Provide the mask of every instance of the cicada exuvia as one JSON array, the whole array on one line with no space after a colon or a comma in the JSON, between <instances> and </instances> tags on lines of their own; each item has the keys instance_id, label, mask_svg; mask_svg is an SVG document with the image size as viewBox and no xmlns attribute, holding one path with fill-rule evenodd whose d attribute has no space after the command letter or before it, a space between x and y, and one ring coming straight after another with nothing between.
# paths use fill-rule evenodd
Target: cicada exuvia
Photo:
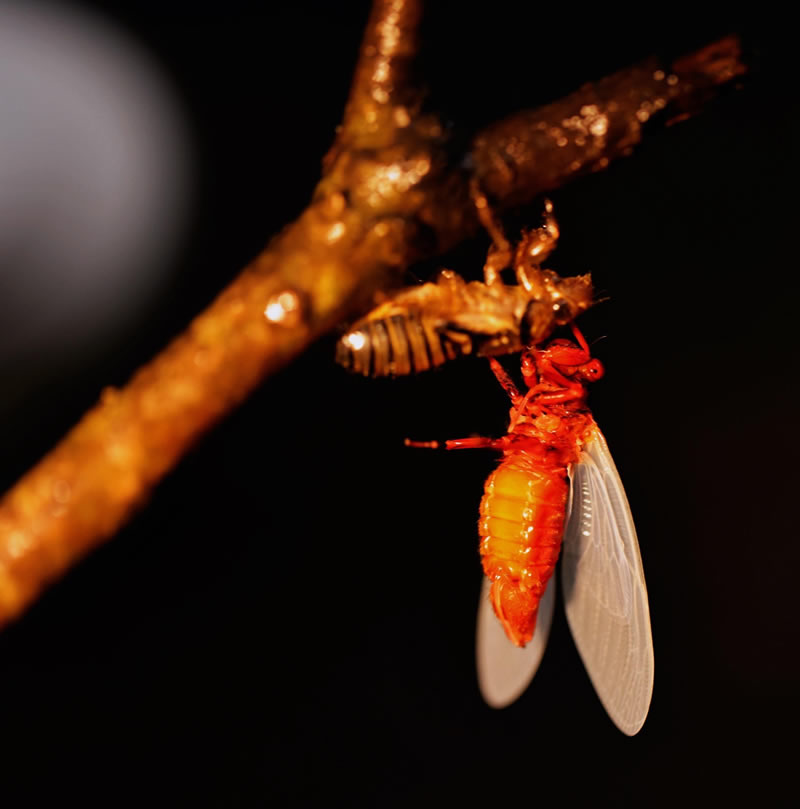
<instances>
[{"instance_id":1,"label":"cicada exuvia","mask_svg":"<svg viewBox=\"0 0 800 809\"><path fill-rule=\"evenodd\" d=\"M568 324L593 304L593 289L590 274L563 278L551 270L541 268L542 263L556 246L559 233L550 202L545 202L545 224L524 234L514 250L488 215L483 218L494 240L484 267L484 280L468 282L451 270L441 270L436 281L399 290L355 323L338 341L336 359L346 369L368 376L401 376L430 369L463 355L494 356L511 353L542 342L558 327ZM513 268L517 284L505 284L500 272L510 264Z\"/></svg>"}]
</instances>

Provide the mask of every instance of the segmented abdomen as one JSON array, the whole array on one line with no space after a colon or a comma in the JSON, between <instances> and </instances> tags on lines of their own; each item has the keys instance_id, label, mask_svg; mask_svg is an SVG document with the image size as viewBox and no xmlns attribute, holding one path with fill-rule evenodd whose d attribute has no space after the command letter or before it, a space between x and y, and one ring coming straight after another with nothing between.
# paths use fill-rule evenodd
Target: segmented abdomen
<instances>
[{"instance_id":1,"label":"segmented abdomen","mask_svg":"<svg viewBox=\"0 0 800 809\"><path fill-rule=\"evenodd\" d=\"M406 313L360 321L337 342L336 359L338 363L353 372L373 377L406 375L430 369L471 350L471 342L468 336L454 333L442 334L437 329L438 321L418 311L410 310Z\"/></svg>"},{"instance_id":2,"label":"segmented abdomen","mask_svg":"<svg viewBox=\"0 0 800 809\"><path fill-rule=\"evenodd\" d=\"M549 468L519 451L506 457L487 480L480 510L479 528L484 572L492 583L491 598L494 609L510 640L517 646L524 646L533 636L540 599L557 562L561 544L568 493L567 471L565 467Z\"/></svg>"}]
</instances>

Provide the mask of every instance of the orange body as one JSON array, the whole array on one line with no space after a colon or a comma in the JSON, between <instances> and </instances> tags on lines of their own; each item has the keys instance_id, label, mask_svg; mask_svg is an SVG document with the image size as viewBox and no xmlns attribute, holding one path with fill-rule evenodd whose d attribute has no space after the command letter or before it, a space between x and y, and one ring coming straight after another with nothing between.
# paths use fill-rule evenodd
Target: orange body
<instances>
[{"instance_id":1,"label":"orange body","mask_svg":"<svg viewBox=\"0 0 800 809\"><path fill-rule=\"evenodd\" d=\"M581 334L573 327L580 346L561 340L553 341L547 349L533 349L523 354L522 373L529 390L522 396L497 362L492 366L496 376L513 399L508 434L493 445L504 450L504 459L487 480L480 508L479 530L481 538L480 550L485 574L491 582L491 599L494 610L510 640L517 646L524 646L533 638L540 601L557 562L561 546L569 490L568 467L578 461L582 444L595 425L585 402L586 392L584 383L602 376L602 365L591 357Z\"/></svg>"},{"instance_id":2,"label":"orange body","mask_svg":"<svg viewBox=\"0 0 800 809\"><path fill-rule=\"evenodd\" d=\"M560 551L568 493L567 468L562 465L554 466L536 459L523 450L512 451L488 478L480 508L479 530L481 538L480 550L485 573L492 583L491 598L494 610L510 639L521 647L531 640L535 627L539 601L554 570Z\"/></svg>"},{"instance_id":3,"label":"orange body","mask_svg":"<svg viewBox=\"0 0 800 809\"><path fill-rule=\"evenodd\" d=\"M531 348L522 352L521 372L528 389L523 396L497 360L490 360L492 371L511 399L510 427L503 438L473 437L445 441L445 449L492 449L504 451L504 459L487 480L480 508L480 549L484 571L491 584L491 602L509 638L516 646L524 646L533 638L540 599L554 570L560 551L569 491L568 468L578 461L582 447L596 426L586 405L586 384L603 376L603 365L591 356L587 343L575 325L571 326L577 342L561 339L553 340L545 349ZM440 442L406 441L406 445L435 448Z\"/></svg>"},{"instance_id":4,"label":"orange body","mask_svg":"<svg viewBox=\"0 0 800 809\"><path fill-rule=\"evenodd\" d=\"M539 603L557 562L560 551L569 492L568 467L578 460L581 445L595 423L582 398L544 405L543 396L524 401L524 411L512 407L510 432L505 438L505 458L487 480L480 508L479 531L481 539L480 549L484 572L491 582L492 605L510 640L517 646L523 646L531 640L535 629ZM547 395L555 392L548 385Z\"/></svg>"}]
</instances>

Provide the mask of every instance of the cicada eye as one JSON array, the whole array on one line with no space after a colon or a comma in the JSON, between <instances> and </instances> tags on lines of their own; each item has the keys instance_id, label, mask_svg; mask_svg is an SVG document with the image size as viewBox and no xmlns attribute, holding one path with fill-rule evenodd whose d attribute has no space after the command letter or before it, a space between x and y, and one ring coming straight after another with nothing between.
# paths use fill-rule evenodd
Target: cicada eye
<instances>
[{"instance_id":1,"label":"cicada eye","mask_svg":"<svg viewBox=\"0 0 800 809\"><path fill-rule=\"evenodd\" d=\"M567 302L563 300L554 303L552 309L555 322L559 325L564 325L570 322L573 318L573 314L571 308Z\"/></svg>"},{"instance_id":2,"label":"cicada eye","mask_svg":"<svg viewBox=\"0 0 800 809\"><path fill-rule=\"evenodd\" d=\"M582 367L582 374L585 379L592 381L602 378L604 375L604 367L600 361L596 359L592 359Z\"/></svg>"}]
</instances>

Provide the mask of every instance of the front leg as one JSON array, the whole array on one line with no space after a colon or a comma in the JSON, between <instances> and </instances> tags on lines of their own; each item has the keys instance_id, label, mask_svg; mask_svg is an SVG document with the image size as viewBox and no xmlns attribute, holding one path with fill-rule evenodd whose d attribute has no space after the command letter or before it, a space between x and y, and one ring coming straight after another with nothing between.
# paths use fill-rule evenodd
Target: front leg
<instances>
[{"instance_id":1,"label":"front leg","mask_svg":"<svg viewBox=\"0 0 800 809\"><path fill-rule=\"evenodd\" d=\"M489 249L484 268L484 280L487 285L501 283L500 272L511 264L513 253L511 245L505 237L502 227L493 215L486 195L482 192L476 179L472 178L470 182L470 194L479 219L481 223L492 238L493 244Z\"/></svg>"},{"instance_id":2,"label":"front leg","mask_svg":"<svg viewBox=\"0 0 800 809\"><path fill-rule=\"evenodd\" d=\"M536 398L536 403L544 405L561 404L573 401L578 401L586 398L586 390L581 384L569 383L566 387L556 390L548 390L546 385L537 386L530 391Z\"/></svg>"},{"instance_id":3,"label":"front leg","mask_svg":"<svg viewBox=\"0 0 800 809\"><path fill-rule=\"evenodd\" d=\"M443 448L447 450L460 449L475 449L480 448L500 450L509 450L512 440L511 436L504 436L500 438L480 437L472 437L446 440L445 442L435 441L418 441L406 438L404 441L405 446L418 448L439 449Z\"/></svg>"},{"instance_id":4,"label":"front leg","mask_svg":"<svg viewBox=\"0 0 800 809\"><path fill-rule=\"evenodd\" d=\"M514 406L520 401L521 397L520 392L503 367L495 358L489 358L490 367L496 378L505 391L509 396Z\"/></svg>"},{"instance_id":5,"label":"front leg","mask_svg":"<svg viewBox=\"0 0 800 809\"><path fill-rule=\"evenodd\" d=\"M557 222L553 214L553 207L551 201L545 198L544 207L543 225L524 235L518 246L514 261L514 268L518 283L530 293L535 294L540 291L541 283L541 266L551 253L555 250L560 233Z\"/></svg>"}]
</instances>

